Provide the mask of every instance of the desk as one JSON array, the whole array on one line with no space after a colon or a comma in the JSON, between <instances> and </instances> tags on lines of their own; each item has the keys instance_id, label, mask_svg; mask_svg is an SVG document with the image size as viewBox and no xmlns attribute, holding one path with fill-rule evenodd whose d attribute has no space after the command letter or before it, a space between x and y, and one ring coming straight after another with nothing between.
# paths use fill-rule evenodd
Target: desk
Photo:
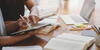
<instances>
[{"instance_id":1,"label":"desk","mask_svg":"<svg viewBox=\"0 0 100 50\"><path fill-rule=\"evenodd\" d=\"M34 36L30 39L26 39L29 41L27 42L23 42L15 44L15 45L20 46L25 46L30 45L28 46L33 45L41 45L43 48L47 43L51 38L52 38L65 32L69 33L68 32L70 31L67 31L67 26L63 26L65 27L60 27L52 32L51 32L47 35L38 35ZM88 50L100 50L100 48L97 48L94 43ZM82 35L79 33L75 33L73 34ZM37 36L39 37L36 37ZM41 37L41 38L40 39L40 37Z\"/></svg>"},{"instance_id":2,"label":"desk","mask_svg":"<svg viewBox=\"0 0 100 50\"><path fill-rule=\"evenodd\" d=\"M48 35L39 35L39 37L42 37L43 38L46 39L46 40L43 40L43 39L36 37L37 35L33 37L32 37L32 39L28 39L29 40L29 42L22 42L22 43L14 44L18 46L23 45L26 46L26 45L41 45L41 46L44 46L49 41L49 39L51 39L52 37L56 36L66 31L67 32L66 30L68 29L66 27L60 27L56 30L48 34ZM100 50L100 47L96 47L94 43L88 50ZM96 19L100 19L100 17L99 17L99 11L98 12L99 8L98 9L96 8L97 9L97 13L95 12L96 14L98 14L98 16L99 18ZM99 6L96 6L96 7L100 7L99 5L99 2L100 0L96 0L96 2L98 3L97 5ZM68 13L70 12L70 9L67 9L69 12ZM80 34L80 33L75 33L75 34ZM97 22L97 25L99 22ZM70 6L70 4L68 6ZM73 7L74 7L74 6ZM77 11L77 10L76 10ZM27 40L27 39L26 39ZM46 41L47 40L47 41Z\"/></svg>"}]
</instances>

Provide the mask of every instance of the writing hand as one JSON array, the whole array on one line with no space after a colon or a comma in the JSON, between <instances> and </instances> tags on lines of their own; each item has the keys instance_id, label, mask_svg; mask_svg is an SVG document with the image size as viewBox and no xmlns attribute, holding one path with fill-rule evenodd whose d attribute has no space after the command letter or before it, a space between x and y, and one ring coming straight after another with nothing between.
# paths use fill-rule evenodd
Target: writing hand
<instances>
[{"instance_id":1,"label":"writing hand","mask_svg":"<svg viewBox=\"0 0 100 50\"><path fill-rule=\"evenodd\" d=\"M31 15L28 17L31 24L34 25L32 24L37 24L40 20L40 18L36 16Z\"/></svg>"}]
</instances>

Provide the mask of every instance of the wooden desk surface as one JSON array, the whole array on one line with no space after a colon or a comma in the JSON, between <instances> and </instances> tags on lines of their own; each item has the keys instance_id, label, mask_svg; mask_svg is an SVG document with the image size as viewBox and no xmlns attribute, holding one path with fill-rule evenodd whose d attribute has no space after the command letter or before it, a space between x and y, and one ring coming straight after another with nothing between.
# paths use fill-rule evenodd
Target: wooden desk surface
<instances>
[{"instance_id":1,"label":"wooden desk surface","mask_svg":"<svg viewBox=\"0 0 100 50\"><path fill-rule=\"evenodd\" d=\"M13 46L26 46L35 45L39 45L43 47L45 46L50 39L56 36L66 32L68 33L70 31L67 31L67 27L59 27L59 28L50 33L46 35L38 35L34 36L29 39L26 39L26 40L16 44ZM100 50L100 48L95 46L95 44L94 44L87 50ZM73 33L76 34L80 35L82 34L75 32L77 33Z\"/></svg>"}]
</instances>

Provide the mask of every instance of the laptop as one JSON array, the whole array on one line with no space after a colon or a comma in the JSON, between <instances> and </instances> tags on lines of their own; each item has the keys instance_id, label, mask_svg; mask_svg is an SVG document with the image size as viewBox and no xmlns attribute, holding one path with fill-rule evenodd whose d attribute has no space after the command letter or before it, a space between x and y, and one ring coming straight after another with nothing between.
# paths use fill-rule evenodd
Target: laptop
<instances>
[{"instance_id":1,"label":"laptop","mask_svg":"<svg viewBox=\"0 0 100 50\"><path fill-rule=\"evenodd\" d=\"M64 15L58 16L64 20L65 24L77 24L84 23L88 23L90 19L92 14L95 7L95 0L84 0L84 2L81 10L79 15Z\"/></svg>"}]
</instances>

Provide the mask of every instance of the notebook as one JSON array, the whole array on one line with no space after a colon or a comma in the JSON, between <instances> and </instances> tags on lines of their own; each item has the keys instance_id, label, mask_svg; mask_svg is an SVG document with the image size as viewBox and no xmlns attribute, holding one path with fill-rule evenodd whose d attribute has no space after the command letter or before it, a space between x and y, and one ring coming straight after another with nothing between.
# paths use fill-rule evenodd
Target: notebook
<instances>
[{"instance_id":1,"label":"notebook","mask_svg":"<svg viewBox=\"0 0 100 50\"><path fill-rule=\"evenodd\" d=\"M44 50L87 50L89 46L90 47L94 42L94 37L90 37L78 35L73 34L69 33L64 33L60 35L51 39L46 45L44 48Z\"/></svg>"}]
</instances>

